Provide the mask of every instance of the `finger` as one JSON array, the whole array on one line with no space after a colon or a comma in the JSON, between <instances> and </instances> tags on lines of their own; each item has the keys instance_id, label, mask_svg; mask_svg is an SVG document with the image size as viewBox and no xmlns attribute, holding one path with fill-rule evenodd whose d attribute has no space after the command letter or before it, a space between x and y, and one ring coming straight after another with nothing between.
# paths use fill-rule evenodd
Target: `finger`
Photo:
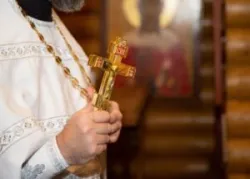
<instances>
[{"instance_id":1,"label":"finger","mask_svg":"<svg viewBox=\"0 0 250 179\"><path fill-rule=\"evenodd\" d=\"M111 112L115 110L119 110L118 111L120 110L119 105L117 102L113 101L109 101L109 106L108 111Z\"/></svg>"},{"instance_id":2,"label":"finger","mask_svg":"<svg viewBox=\"0 0 250 179\"><path fill-rule=\"evenodd\" d=\"M112 126L110 123L96 123L94 127L96 134L98 134L103 135L112 133L112 129L113 131Z\"/></svg>"},{"instance_id":3,"label":"finger","mask_svg":"<svg viewBox=\"0 0 250 179\"><path fill-rule=\"evenodd\" d=\"M110 126L111 128L111 132L108 134L113 134L120 130L121 130L122 126L122 125L121 121L119 121L115 123Z\"/></svg>"},{"instance_id":4,"label":"finger","mask_svg":"<svg viewBox=\"0 0 250 179\"><path fill-rule=\"evenodd\" d=\"M91 99L92 99L95 92L95 89L93 87L90 87L86 88L88 94Z\"/></svg>"},{"instance_id":5,"label":"finger","mask_svg":"<svg viewBox=\"0 0 250 179\"><path fill-rule=\"evenodd\" d=\"M111 117L109 113L105 111L94 111L92 115L93 119L94 122L99 123L105 123L110 122L110 117Z\"/></svg>"},{"instance_id":6,"label":"finger","mask_svg":"<svg viewBox=\"0 0 250 179\"><path fill-rule=\"evenodd\" d=\"M119 108L119 107L118 103L114 102L115 101L110 101L110 106L109 110L110 114L110 122L113 123L114 123L119 120L122 120L123 115L122 114Z\"/></svg>"},{"instance_id":7,"label":"finger","mask_svg":"<svg viewBox=\"0 0 250 179\"><path fill-rule=\"evenodd\" d=\"M97 140L97 144L100 145L109 143L110 139L110 136L108 135L97 135L96 140Z\"/></svg>"},{"instance_id":8,"label":"finger","mask_svg":"<svg viewBox=\"0 0 250 179\"><path fill-rule=\"evenodd\" d=\"M96 154L98 155L102 153L107 149L107 145L105 144L100 144L102 145L98 145L96 149Z\"/></svg>"},{"instance_id":9,"label":"finger","mask_svg":"<svg viewBox=\"0 0 250 179\"><path fill-rule=\"evenodd\" d=\"M120 135L120 130L110 136L109 143L113 143L117 142L118 139Z\"/></svg>"},{"instance_id":10,"label":"finger","mask_svg":"<svg viewBox=\"0 0 250 179\"><path fill-rule=\"evenodd\" d=\"M110 123L116 123L117 121L121 121L123 117L122 113L118 110L115 110L111 112L110 115Z\"/></svg>"}]
</instances>

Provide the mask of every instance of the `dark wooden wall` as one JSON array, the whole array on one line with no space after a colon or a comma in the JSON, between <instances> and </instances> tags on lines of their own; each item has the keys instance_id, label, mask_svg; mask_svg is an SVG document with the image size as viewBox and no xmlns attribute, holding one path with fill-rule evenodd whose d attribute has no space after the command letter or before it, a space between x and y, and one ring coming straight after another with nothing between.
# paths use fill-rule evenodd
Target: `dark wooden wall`
<instances>
[{"instance_id":1,"label":"dark wooden wall","mask_svg":"<svg viewBox=\"0 0 250 179\"><path fill-rule=\"evenodd\" d=\"M250 178L250 106L250 60L250 29L250 0L225 0L226 6L225 10L226 20L226 33L227 37L226 44L226 54L227 58L226 71L227 102L226 107L226 133L227 135L225 141L225 157L227 165L227 171L229 179L245 179Z\"/></svg>"},{"instance_id":2,"label":"dark wooden wall","mask_svg":"<svg viewBox=\"0 0 250 179\"><path fill-rule=\"evenodd\" d=\"M65 24L73 35L84 49L87 55L94 53L100 54L102 52L103 44L103 38L102 36L104 31L103 26L103 19L104 21L103 12L103 4L101 0L87 0L85 5L82 11L75 13L70 14L66 14L60 13L60 16Z\"/></svg>"}]
</instances>

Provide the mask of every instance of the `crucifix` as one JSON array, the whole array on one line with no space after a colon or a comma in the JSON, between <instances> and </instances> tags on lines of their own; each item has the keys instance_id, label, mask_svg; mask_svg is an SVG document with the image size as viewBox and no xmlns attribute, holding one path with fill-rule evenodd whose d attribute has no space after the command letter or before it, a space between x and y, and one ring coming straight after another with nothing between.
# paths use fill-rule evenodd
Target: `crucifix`
<instances>
[{"instance_id":1,"label":"crucifix","mask_svg":"<svg viewBox=\"0 0 250 179\"><path fill-rule=\"evenodd\" d=\"M116 40L110 43L108 50L109 57L108 58L104 58L96 55L90 55L88 65L94 68L99 68L103 70L104 70L104 75L102 79L101 85L98 93L95 93L93 98L92 103L97 109L106 110L108 109L108 102L111 97L112 92L115 81L116 76L119 75L130 78L135 78L136 68L122 63L122 59L126 58L128 53L128 46L126 41L121 38L117 37ZM104 153L101 157L102 165L106 165L106 157ZM102 178L106 178L105 173L102 176Z\"/></svg>"},{"instance_id":2,"label":"crucifix","mask_svg":"<svg viewBox=\"0 0 250 179\"><path fill-rule=\"evenodd\" d=\"M104 58L96 55L90 55L89 60L89 66L96 68L100 68L100 69L104 70L104 75L102 79L101 85L98 93L95 93L93 99L92 103L97 109L106 110L108 109L108 102L111 97L112 92L115 81L115 76L119 75L132 78L135 76L136 71L135 67L130 66L122 63L122 59L126 58L127 56L128 50L128 46L126 41L121 38L117 37L116 40L110 43L108 50L109 57L108 58ZM102 161L102 165L105 165L106 161L105 157L104 155ZM105 176L102 177L105 178Z\"/></svg>"},{"instance_id":3,"label":"crucifix","mask_svg":"<svg viewBox=\"0 0 250 179\"><path fill-rule=\"evenodd\" d=\"M128 46L126 41L121 38L117 37L115 41L111 42L111 43L108 50L109 57L108 58L104 58L96 55L90 55L89 60L89 66L96 68L100 68L100 69L104 70L104 75L102 79L101 85L98 93L95 93L92 103L98 109L107 110L108 106L108 100L110 99L112 92L116 76L119 75L126 77L134 78L136 71L135 67L130 66L122 63L122 59L123 59L127 57L128 50Z\"/></svg>"},{"instance_id":4,"label":"crucifix","mask_svg":"<svg viewBox=\"0 0 250 179\"><path fill-rule=\"evenodd\" d=\"M89 58L88 65L94 68L99 68L103 70L104 74L100 87L99 92L94 94L92 101L93 106L98 110L108 110L109 104L109 100L110 100L116 76L119 75L130 78L135 78L136 68L122 63L122 60L127 57L128 52L128 48L127 41L119 37L117 37L115 41L111 42L108 49L108 58L101 57L96 55L90 55ZM95 159L90 161L85 166L77 165L71 166L68 170L69 173L73 173L80 177L87 177L96 174L101 174L101 178L106 178L106 174L102 172L106 172L102 169L104 168L106 169L106 153ZM59 177L64 176L63 174Z\"/></svg>"}]
</instances>

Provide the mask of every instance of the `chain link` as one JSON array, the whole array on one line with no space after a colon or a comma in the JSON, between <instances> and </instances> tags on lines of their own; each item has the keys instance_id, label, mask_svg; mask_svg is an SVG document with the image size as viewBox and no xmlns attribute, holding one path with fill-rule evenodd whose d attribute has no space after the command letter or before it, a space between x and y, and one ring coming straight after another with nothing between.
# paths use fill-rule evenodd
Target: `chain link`
<instances>
[{"instance_id":1,"label":"chain link","mask_svg":"<svg viewBox=\"0 0 250 179\"><path fill-rule=\"evenodd\" d=\"M45 45L47 50L54 58L57 64L61 67L63 71L65 76L69 79L73 87L79 91L81 96L81 97L86 98L89 100L90 98L88 93L86 89L82 87L76 77L73 76L69 68L63 64L61 57L57 56L54 49L51 45L48 44L44 37L39 31L36 26L34 22L31 21L27 14L22 8L17 0L16 1L17 5L25 19L26 19L31 27L36 33L40 41ZM63 39L70 53L74 60L77 64L89 87L93 87L90 77L88 76L86 71L80 61L78 57L73 50L71 46L68 42L61 30L57 24L54 18L53 17L53 22L54 22L56 27Z\"/></svg>"}]
</instances>

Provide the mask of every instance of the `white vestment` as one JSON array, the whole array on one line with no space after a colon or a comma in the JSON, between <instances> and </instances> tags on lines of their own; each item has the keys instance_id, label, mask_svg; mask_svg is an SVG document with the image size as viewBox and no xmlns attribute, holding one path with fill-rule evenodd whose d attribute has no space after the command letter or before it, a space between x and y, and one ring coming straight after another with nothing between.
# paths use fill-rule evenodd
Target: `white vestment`
<instances>
[{"instance_id":1,"label":"white vestment","mask_svg":"<svg viewBox=\"0 0 250 179\"><path fill-rule=\"evenodd\" d=\"M77 90L73 88L71 84L55 61L51 54L47 51L45 45L41 43L36 33L31 28L27 21L21 14L14 0L0 0L0 179L48 179L65 169L68 165L62 156L55 140L55 135L59 133L71 115L86 105L86 100L82 98ZM62 58L65 65L70 68L73 76L77 77L83 87L86 87L86 83L77 65L67 49L62 37L56 28L54 23L41 21L31 18L45 38L56 50L56 53ZM87 58L84 52L57 17L56 20L61 28L65 36L79 57L86 70L90 75L90 70L87 66ZM93 176L92 178L99 178L99 176ZM72 175L70 178L77 178Z\"/></svg>"}]
</instances>

